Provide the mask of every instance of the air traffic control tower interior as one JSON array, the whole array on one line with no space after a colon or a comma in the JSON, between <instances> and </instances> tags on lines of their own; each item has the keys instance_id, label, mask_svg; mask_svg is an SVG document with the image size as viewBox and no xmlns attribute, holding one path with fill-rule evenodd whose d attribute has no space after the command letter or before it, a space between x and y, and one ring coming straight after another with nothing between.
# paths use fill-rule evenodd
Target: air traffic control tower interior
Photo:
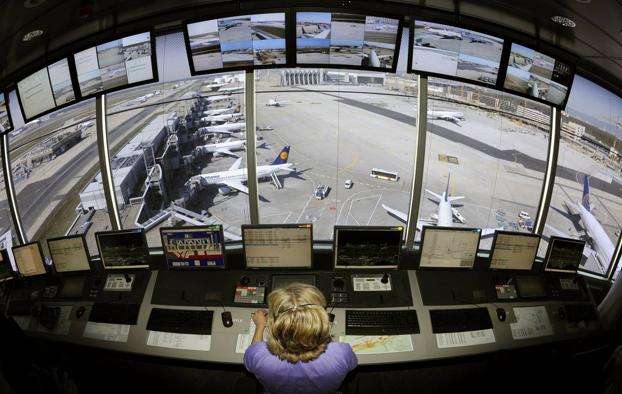
<instances>
[{"instance_id":1,"label":"air traffic control tower interior","mask_svg":"<svg viewBox=\"0 0 622 394\"><path fill-rule=\"evenodd\" d=\"M336 390L340 393L622 393L622 263L622 4L619 0L499 1L452 0L328 1L7 0L0 5L0 154L0 393L261 393L265 388L242 362L256 329L251 313L268 307L269 294L298 282L318 287L330 322L330 342L349 345L359 361Z\"/></svg>"}]
</instances>

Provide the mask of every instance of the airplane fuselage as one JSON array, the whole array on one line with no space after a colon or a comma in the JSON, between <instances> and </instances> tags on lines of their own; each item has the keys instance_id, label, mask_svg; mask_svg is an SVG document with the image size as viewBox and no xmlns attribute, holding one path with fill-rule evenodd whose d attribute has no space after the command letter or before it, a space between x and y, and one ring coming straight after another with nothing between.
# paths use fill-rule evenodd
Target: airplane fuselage
<instances>
[{"instance_id":1,"label":"airplane fuselage","mask_svg":"<svg viewBox=\"0 0 622 394\"><path fill-rule=\"evenodd\" d=\"M614 252L614 245L605 231L594 215L585 208L582 204L578 203L577 206L585 231L592 240L592 246L596 253L600 264L603 269L607 269L608 267Z\"/></svg>"},{"instance_id":2,"label":"airplane fuselage","mask_svg":"<svg viewBox=\"0 0 622 394\"><path fill-rule=\"evenodd\" d=\"M437 214L438 215L437 222L437 226L449 227L453 226L453 218L452 207L450 202L446 201L446 194L447 193L443 192L442 197L439 203Z\"/></svg>"},{"instance_id":3,"label":"airplane fuselage","mask_svg":"<svg viewBox=\"0 0 622 394\"><path fill-rule=\"evenodd\" d=\"M239 169L224 171L201 175L207 184L211 184L216 185L221 184L225 181L235 181L244 182L248 180L247 168L241 168ZM293 163L288 163L284 164L257 166L257 180L271 175L283 169L292 169Z\"/></svg>"}]
</instances>

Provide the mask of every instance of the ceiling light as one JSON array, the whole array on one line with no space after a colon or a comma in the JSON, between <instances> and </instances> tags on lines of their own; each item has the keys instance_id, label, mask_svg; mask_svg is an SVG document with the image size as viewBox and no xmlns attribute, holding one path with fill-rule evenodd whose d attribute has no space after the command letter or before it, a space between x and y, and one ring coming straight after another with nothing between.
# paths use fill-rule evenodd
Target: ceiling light
<instances>
[{"instance_id":1,"label":"ceiling light","mask_svg":"<svg viewBox=\"0 0 622 394\"><path fill-rule=\"evenodd\" d=\"M44 31L40 29L36 29L27 33L22 37L22 41L27 42L32 40L42 35L43 35Z\"/></svg>"},{"instance_id":2,"label":"ceiling light","mask_svg":"<svg viewBox=\"0 0 622 394\"><path fill-rule=\"evenodd\" d=\"M552 16L551 19L554 22L565 27L569 27L572 28L576 27L576 23L572 20L566 17L562 16Z\"/></svg>"},{"instance_id":3,"label":"ceiling light","mask_svg":"<svg viewBox=\"0 0 622 394\"><path fill-rule=\"evenodd\" d=\"M591 3L592 0L576 0L576 2L583 4L587 4Z\"/></svg>"},{"instance_id":4,"label":"ceiling light","mask_svg":"<svg viewBox=\"0 0 622 394\"><path fill-rule=\"evenodd\" d=\"M34 8L39 6L43 4L47 0L25 0L24 3L24 7L27 8Z\"/></svg>"}]
</instances>

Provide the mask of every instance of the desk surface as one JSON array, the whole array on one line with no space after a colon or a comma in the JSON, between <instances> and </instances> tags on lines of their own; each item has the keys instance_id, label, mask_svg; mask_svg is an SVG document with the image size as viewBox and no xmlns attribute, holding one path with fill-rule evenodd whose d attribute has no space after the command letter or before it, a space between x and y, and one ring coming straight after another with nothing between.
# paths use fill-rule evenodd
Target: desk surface
<instances>
[{"instance_id":1,"label":"desk surface","mask_svg":"<svg viewBox=\"0 0 622 394\"><path fill-rule=\"evenodd\" d=\"M41 326L36 319L29 316L16 316L15 320L33 336L58 341L138 354L189 360L241 364L243 359L243 353L235 351L240 335L248 335L251 323L250 314L257 307L225 307L232 313L234 324L229 329L223 326L220 316L223 308L219 306L199 307L161 305L152 304L152 297L159 271L152 271L148 282L136 325L127 326L105 325L88 321L92 302L45 301L46 306L61 306L61 316L54 331L50 331ZM471 355L543 344L589 336L598 334L600 327L597 321L570 323L558 314L559 308L572 302L554 301L512 302L443 306L424 306L415 271L407 271L414 305L407 307L382 309L416 309L421 333L409 335L413 350L404 351L408 345L408 338L401 338L396 347L397 352L377 354L362 354L359 346L355 348L360 364L375 364L394 363L440 359ZM214 314L211 337L181 337L176 334L154 333L146 329L151 310L155 307L194 310L213 310ZM429 310L434 309L476 308L485 307L490 314L494 327L487 332L471 332L450 334L440 337L433 333ZM546 309L550 331L542 323L535 331L546 335L522 339L513 339L513 331L529 336L529 331L519 331L514 311L525 311L521 307L540 307ZM337 342L345 333L345 310L354 308L334 308L335 319L332 334ZM206 350L190 350L149 345L148 340L150 334L173 346L182 346L182 338L193 349L210 349ZM498 319L496 311L500 306L507 311L507 318L503 323ZM439 347L439 341L449 345L467 341L475 344L464 346ZM79 319L75 313L79 307L85 307L85 312ZM494 343L483 343L494 339ZM100 339L86 337L90 335Z\"/></svg>"}]
</instances>

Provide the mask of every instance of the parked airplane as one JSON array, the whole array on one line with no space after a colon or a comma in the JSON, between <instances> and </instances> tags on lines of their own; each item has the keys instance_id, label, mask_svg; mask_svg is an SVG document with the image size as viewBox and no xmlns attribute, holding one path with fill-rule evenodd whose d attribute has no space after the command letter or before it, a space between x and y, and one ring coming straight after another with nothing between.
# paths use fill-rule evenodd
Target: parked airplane
<instances>
[{"instance_id":1,"label":"parked airplane","mask_svg":"<svg viewBox=\"0 0 622 394\"><path fill-rule=\"evenodd\" d=\"M246 168L239 168L242 160L240 157L228 170L194 176L188 181L197 180L203 185L219 185L219 192L225 193L227 188L238 190L248 195L248 188L241 183L248 181L248 174ZM281 171L294 172L293 163L287 163L290 149L289 144L281 150L273 162L269 165L257 166L257 179L275 176Z\"/></svg>"},{"instance_id":2,"label":"parked airplane","mask_svg":"<svg viewBox=\"0 0 622 394\"><path fill-rule=\"evenodd\" d=\"M221 87L218 91L220 93L226 94L241 93L244 91L244 87L235 87L225 88Z\"/></svg>"},{"instance_id":3,"label":"parked airplane","mask_svg":"<svg viewBox=\"0 0 622 394\"><path fill-rule=\"evenodd\" d=\"M611 240L596 217L592 213L593 207L590 203L589 179L587 175L584 175L584 185L582 198L581 202L574 203L566 201L564 202L569 210L571 215L578 217L585 232L591 240L591 246L586 246L584 250L584 254L587 258L594 257L604 272L608 267L613 255L615 249ZM564 237L569 237L569 235L548 224L545 226L551 229L553 234Z\"/></svg>"},{"instance_id":4,"label":"parked airplane","mask_svg":"<svg viewBox=\"0 0 622 394\"><path fill-rule=\"evenodd\" d=\"M76 126L76 130L86 129L95 124L95 121L93 120L88 120L90 121L83 122L77 125Z\"/></svg>"},{"instance_id":5,"label":"parked airplane","mask_svg":"<svg viewBox=\"0 0 622 394\"><path fill-rule=\"evenodd\" d=\"M443 120L451 122L459 126L459 121L464 121L465 117L462 112L446 111L428 111L427 115L428 119L433 120Z\"/></svg>"},{"instance_id":6,"label":"parked airplane","mask_svg":"<svg viewBox=\"0 0 622 394\"><path fill-rule=\"evenodd\" d=\"M236 150L242 149L245 145L245 140L235 140L227 139L227 141L220 143L209 144L195 147L195 150L204 153L213 153L215 156L220 155L228 155L238 158L240 157L231 151Z\"/></svg>"},{"instance_id":7,"label":"parked airplane","mask_svg":"<svg viewBox=\"0 0 622 394\"><path fill-rule=\"evenodd\" d=\"M229 95L217 95L213 96L209 96L205 98L209 102L207 103L212 103L222 101L228 101L232 100L232 97Z\"/></svg>"},{"instance_id":8,"label":"parked airplane","mask_svg":"<svg viewBox=\"0 0 622 394\"><path fill-rule=\"evenodd\" d=\"M238 122L240 123L235 123L213 126L201 127L196 130L200 133L228 134L229 135L235 132L240 132L245 130L246 124L245 122Z\"/></svg>"},{"instance_id":9,"label":"parked airplane","mask_svg":"<svg viewBox=\"0 0 622 394\"><path fill-rule=\"evenodd\" d=\"M201 118L202 123L203 122L216 123L222 123L234 120L243 116L243 114L239 113L233 113L229 114L212 115L205 117Z\"/></svg>"},{"instance_id":10,"label":"parked airplane","mask_svg":"<svg viewBox=\"0 0 622 394\"><path fill-rule=\"evenodd\" d=\"M437 194L427 189L425 191L438 199L438 208L437 213L431 215L431 220L419 219L416 226L420 232L422 229L423 225L433 224L433 225L445 227L453 227L454 220L463 224L467 221L457 208L452 206L452 202L465 198L462 196L449 196L450 175L448 179L446 188L442 195ZM407 214L390 207L382 203L382 207L391 215L406 223L407 221ZM502 230L502 228L483 228L481 236L493 235L495 230Z\"/></svg>"},{"instance_id":11,"label":"parked airplane","mask_svg":"<svg viewBox=\"0 0 622 394\"><path fill-rule=\"evenodd\" d=\"M428 33L440 36L441 38L448 39L457 39L462 40L462 36L461 33L457 32L450 31L445 29L438 29L432 28L428 26L424 26L424 28Z\"/></svg>"},{"instance_id":12,"label":"parked airplane","mask_svg":"<svg viewBox=\"0 0 622 394\"><path fill-rule=\"evenodd\" d=\"M272 107L281 107L282 105L281 103L277 101L276 97L273 99L269 99L268 103L265 104L265 106Z\"/></svg>"},{"instance_id":13,"label":"parked airplane","mask_svg":"<svg viewBox=\"0 0 622 394\"><path fill-rule=\"evenodd\" d=\"M230 114L235 112L237 108L229 107L231 108L213 109L204 111L203 114L207 116L219 115L226 114Z\"/></svg>"}]
</instances>

